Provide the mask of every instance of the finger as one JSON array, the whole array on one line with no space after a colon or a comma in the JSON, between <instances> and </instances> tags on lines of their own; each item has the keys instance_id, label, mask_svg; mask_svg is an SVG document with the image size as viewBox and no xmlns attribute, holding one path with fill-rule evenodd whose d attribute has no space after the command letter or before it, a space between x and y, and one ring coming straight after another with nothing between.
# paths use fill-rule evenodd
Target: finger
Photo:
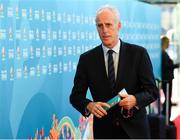
<instances>
[{"instance_id":1,"label":"finger","mask_svg":"<svg viewBox=\"0 0 180 140\"><path fill-rule=\"evenodd\" d=\"M96 113L102 117L107 114L106 112L106 114L102 112L102 111L98 109L97 111L96 109ZM102 108L102 107L101 106L101 108Z\"/></svg>"},{"instance_id":2,"label":"finger","mask_svg":"<svg viewBox=\"0 0 180 140\"><path fill-rule=\"evenodd\" d=\"M123 108L128 109L132 109L134 107L132 103L131 105L131 102L128 102L122 106Z\"/></svg>"},{"instance_id":3,"label":"finger","mask_svg":"<svg viewBox=\"0 0 180 140\"><path fill-rule=\"evenodd\" d=\"M93 113L96 117L101 118L105 115L99 110L99 106L96 104L93 109L92 111L92 115Z\"/></svg>"},{"instance_id":4,"label":"finger","mask_svg":"<svg viewBox=\"0 0 180 140\"><path fill-rule=\"evenodd\" d=\"M109 105L105 103L99 102L96 106L98 110L98 113L102 116L107 115L107 113L102 106L106 106L107 108L110 107Z\"/></svg>"},{"instance_id":5,"label":"finger","mask_svg":"<svg viewBox=\"0 0 180 140\"><path fill-rule=\"evenodd\" d=\"M102 114L103 112L103 116L106 115L107 115L107 114L106 110L102 107L100 105L99 110Z\"/></svg>"},{"instance_id":6,"label":"finger","mask_svg":"<svg viewBox=\"0 0 180 140\"><path fill-rule=\"evenodd\" d=\"M120 101L119 106L123 107L124 108L128 109L132 108L132 105L129 97L128 97L124 98L124 99Z\"/></svg>"},{"instance_id":7,"label":"finger","mask_svg":"<svg viewBox=\"0 0 180 140\"><path fill-rule=\"evenodd\" d=\"M110 108L110 105L106 103L102 102L101 101L100 105L107 108Z\"/></svg>"},{"instance_id":8,"label":"finger","mask_svg":"<svg viewBox=\"0 0 180 140\"><path fill-rule=\"evenodd\" d=\"M101 112L105 115L107 115L107 110L106 112L105 108L108 109L111 107L109 104L102 102L100 104L101 106L99 108Z\"/></svg>"},{"instance_id":9,"label":"finger","mask_svg":"<svg viewBox=\"0 0 180 140\"><path fill-rule=\"evenodd\" d=\"M132 108L133 107L131 107L127 105L122 107L125 109L129 109L128 110Z\"/></svg>"},{"instance_id":10,"label":"finger","mask_svg":"<svg viewBox=\"0 0 180 140\"><path fill-rule=\"evenodd\" d=\"M98 118L102 118L102 116L95 112L93 114Z\"/></svg>"}]
</instances>

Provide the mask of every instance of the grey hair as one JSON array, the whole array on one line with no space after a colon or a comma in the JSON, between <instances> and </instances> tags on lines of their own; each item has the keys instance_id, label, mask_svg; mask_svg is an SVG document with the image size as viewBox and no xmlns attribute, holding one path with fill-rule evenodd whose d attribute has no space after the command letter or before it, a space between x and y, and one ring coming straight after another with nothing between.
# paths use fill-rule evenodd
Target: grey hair
<instances>
[{"instance_id":1,"label":"grey hair","mask_svg":"<svg viewBox=\"0 0 180 140\"><path fill-rule=\"evenodd\" d=\"M97 10L96 15L95 21L97 21L97 17L99 13L100 14L103 10L107 10L107 9L114 13L115 17L115 22L121 21L120 20L120 14L117 8L113 6L109 5L105 5L103 6Z\"/></svg>"}]
</instances>

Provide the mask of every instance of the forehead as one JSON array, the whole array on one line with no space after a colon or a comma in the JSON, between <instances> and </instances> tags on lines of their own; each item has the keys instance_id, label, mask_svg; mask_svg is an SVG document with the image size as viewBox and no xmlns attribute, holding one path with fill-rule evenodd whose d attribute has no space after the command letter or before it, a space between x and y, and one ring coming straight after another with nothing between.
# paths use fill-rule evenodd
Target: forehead
<instances>
[{"instance_id":1,"label":"forehead","mask_svg":"<svg viewBox=\"0 0 180 140\"><path fill-rule=\"evenodd\" d=\"M104 9L98 13L96 17L96 22L99 22L97 23L102 22L114 22L115 16L115 14L111 11L108 9Z\"/></svg>"}]
</instances>

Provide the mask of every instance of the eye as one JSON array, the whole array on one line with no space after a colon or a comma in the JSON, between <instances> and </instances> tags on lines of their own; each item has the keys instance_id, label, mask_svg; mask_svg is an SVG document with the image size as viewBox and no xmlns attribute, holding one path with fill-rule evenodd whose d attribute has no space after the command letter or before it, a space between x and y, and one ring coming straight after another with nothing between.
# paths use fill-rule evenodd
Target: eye
<instances>
[{"instance_id":1,"label":"eye","mask_svg":"<svg viewBox=\"0 0 180 140\"><path fill-rule=\"evenodd\" d=\"M103 25L101 24L97 24L98 29L99 28L102 28Z\"/></svg>"},{"instance_id":2,"label":"eye","mask_svg":"<svg viewBox=\"0 0 180 140\"><path fill-rule=\"evenodd\" d=\"M113 27L112 26L112 24L110 23L106 23L106 27L109 28Z\"/></svg>"}]
</instances>

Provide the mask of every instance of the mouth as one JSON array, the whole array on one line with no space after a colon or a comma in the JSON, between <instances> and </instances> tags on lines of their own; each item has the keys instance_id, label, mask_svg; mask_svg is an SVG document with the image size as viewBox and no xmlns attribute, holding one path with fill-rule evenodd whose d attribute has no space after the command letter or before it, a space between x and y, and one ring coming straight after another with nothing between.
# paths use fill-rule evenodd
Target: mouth
<instances>
[{"instance_id":1,"label":"mouth","mask_svg":"<svg viewBox=\"0 0 180 140\"><path fill-rule=\"evenodd\" d=\"M103 39L109 39L111 37L109 36L102 36Z\"/></svg>"}]
</instances>

